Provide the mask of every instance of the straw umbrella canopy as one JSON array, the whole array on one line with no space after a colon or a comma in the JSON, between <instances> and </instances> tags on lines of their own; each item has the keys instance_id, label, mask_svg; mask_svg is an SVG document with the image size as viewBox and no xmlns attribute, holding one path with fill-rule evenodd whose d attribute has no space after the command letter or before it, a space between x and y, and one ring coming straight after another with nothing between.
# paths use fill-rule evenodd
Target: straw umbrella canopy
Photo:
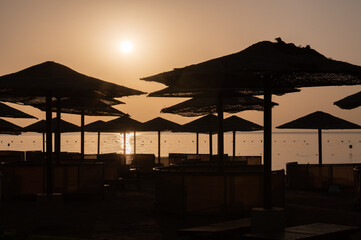
<instances>
[{"instance_id":1,"label":"straw umbrella canopy","mask_svg":"<svg viewBox=\"0 0 361 240\"><path fill-rule=\"evenodd\" d=\"M305 116L284 124L276 127L282 129L318 129L318 141L319 161L319 165L322 165L322 129L360 129L361 126L326 113L318 111Z\"/></svg>"},{"instance_id":2,"label":"straw umbrella canopy","mask_svg":"<svg viewBox=\"0 0 361 240\"><path fill-rule=\"evenodd\" d=\"M100 153L100 135L102 131L103 133L103 127L105 123L105 121L99 120L88 124L84 126L84 130L87 132L96 132L97 134L97 155L101 154Z\"/></svg>"},{"instance_id":3,"label":"straw umbrella canopy","mask_svg":"<svg viewBox=\"0 0 361 240\"><path fill-rule=\"evenodd\" d=\"M231 117L225 119L224 122L224 132L232 131L233 135L233 156L235 159L236 152L235 154L236 144L236 131L256 131L263 130L263 127L257 124L239 117L237 116L229 116Z\"/></svg>"},{"instance_id":4,"label":"straw umbrella canopy","mask_svg":"<svg viewBox=\"0 0 361 240\"><path fill-rule=\"evenodd\" d=\"M0 77L0 81L1 99L7 101L27 103L22 99L16 99L16 97L23 97L25 96L45 99L46 103L47 135L47 187L46 191L50 196L53 192L53 160L52 156L51 121L52 98L61 99L65 97L82 97L88 99L106 97L111 98L143 94L143 92L118 85L79 73L63 65L49 61L25 69L18 72L6 75ZM5 97L9 97L8 101Z\"/></svg>"},{"instance_id":5,"label":"straw umbrella canopy","mask_svg":"<svg viewBox=\"0 0 361 240\"><path fill-rule=\"evenodd\" d=\"M47 127L46 120L41 120L37 122L36 122L25 127L23 129L24 132L31 132L42 133L43 137L43 152L45 152L45 133L47 132L46 125ZM60 127L62 133L69 132L76 132L80 131L80 127L64 120L61 120L60 123L61 129ZM53 117L52 122L52 127L51 132L56 134L57 130L57 125L58 119Z\"/></svg>"},{"instance_id":6,"label":"straw umbrella canopy","mask_svg":"<svg viewBox=\"0 0 361 240\"><path fill-rule=\"evenodd\" d=\"M46 126L46 120L41 120L39 121L34 123L27 126L23 128L24 130L24 132L33 132L42 133L47 131ZM80 127L76 125L71 123L64 120L62 120L60 121L61 125L61 128L62 132L76 132L80 131ZM55 133L57 131L56 124L57 118L53 118L52 121L52 130L51 128L52 133Z\"/></svg>"},{"instance_id":7,"label":"straw umbrella canopy","mask_svg":"<svg viewBox=\"0 0 361 240\"><path fill-rule=\"evenodd\" d=\"M177 89L181 89L175 94L200 92L218 94L219 118L221 123L223 117L222 110L222 100L224 95L231 90L238 89L254 89L263 90L265 103L264 116L264 197L265 195L264 207L267 209L271 208L272 193L271 186L271 125L271 104L272 89L279 89L320 86L352 85L361 84L361 67L347 63L330 59L310 48L310 46L302 47L298 47L291 43L287 44L277 37L277 42L261 41L237 53L214 59L182 68L178 68L171 71L144 78L142 80L159 82ZM223 157L223 140L219 134L219 155ZM222 132L222 124L219 122L219 131Z\"/></svg>"},{"instance_id":8,"label":"straw umbrella canopy","mask_svg":"<svg viewBox=\"0 0 361 240\"><path fill-rule=\"evenodd\" d=\"M361 91L357 93L356 93L342 99L335 102L334 103L334 104L343 109L353 109L358 107L361 106Z\"/></svg>"},{"instance_id":9,"label":"straw umbrella canopy","mask_svg":"<svg viewBox=\"0 0 361 240\"><path fill-rule=\"evenodd\" d=\"M58 116L58 119L60 119L60 114L58 106L60 105L61 111L62 113L75 114L81 114L81 124L80 128L81 136L81 159L84 160L84 131L85 115L92 116L123 116L128 115L112 107L111 105L118 104L125 104L118 100L109 98L95 99L87 99L74 97L62 99L59 103L58 100L54 100L57 106L52 106L52 112L57 112ZM60 132L56 137L56 152L58 156L58 159L60 159ZM43 110L45 110L46 107L44 103L37 102L35 103L30 103L28 104Z\"/></svg>"},{"instance_id":10,"label":"straw umbrella canopy","mask_svg":"<svg viewBox=\"0 0 361 240\"><path fill-rule=\"evenodd\" d=\"M18 118L37 118L21 111L11 107L5 104L0 102L0 117Z\"/></svg>"},{"instance_id":11,"label":"straw umbrella canopy","mask_svg":"<svg viewBox=\"0 0 361 240\"><path fill-rule=\"evenodd\" d=\"M191 117L200 116L208 114L212 114L217 112L217 99L212 97L195 97L191 99L161 110L161 112L166 113L170 113L177 114L182 116ZM229 97L224 99L223 108L223 112L234 113L247 110L254 110L263 111L264 104L263 100L256 97L251 96L247 95L237 96ZM236 121L236 117L229 119L228 123L232 125L233 128L228 131L233 131L233 156L235 156L235 136L237 129L242 128L241 132L245 123L241 121L243 120ZM199 135L197 131L196 136L196 153L198 154L199 150L198 146L199 140ZM272 102L272 106L275 106L279 104ZM238 127L233 121L240 124ZM256 130L259 125L253 126ZM249 128L251 132L253 128ZM222 125L227 126L226 123ZM248 126L249 124L245 125Z\"/></svg>"},{"instance_id":12,"label":"straw umbrella canopy","mask_svg":"<svg viewBox=\"0 0 361 240\"><path fill-rule=\"evenodd\" d=\"M123 132L123 153L126 154L126 132L134 131L134 153L135 155L136 147L136 131L140 130L141 128L142 123L134 119L130 118L129 114L128 116L123 116L107 122L105 122L104 126L103 131L108 132Z\"/></svg>"},{"instance_id":13,"label":"straw umbrella canopy","mask_svg":"<svg viewBox=\"0 0 361 240\"><path fill-rule=\"evenodd\" d=\"M0 120L0 133L2 134L6 134L19 135L23 130L23 128L8 121L1 119Z\"/></svg>"},{"instance_id":14,"label":"straw umbrella canopy","mask_svg":"<svg viewBox=\"0 0 361 240\"><path fill-rule=\"evenodd\" d=\"M155 118L143 123L141 127L141 131L157 131L158 133L158 164L160 164L161 152L161 131L171 131L176 130L180 128L180 126L179 124L166 119L159 117L157 117Z\"/></svg>"},{"instance_id":15,"label":"straw umbrella canopy","mask_svg":"<svg viewBox=\"0 0 361 240\"><path fill-rule=\"evenodd\" d=\"M193 98L170 107L164 108L160 111L163 113L168 113L177 114L186 117L204 116L202 115L217 113L217 99L209 97L195 97ZM235 97L225 98L223 104L223 111L229 113L235 113L247 110L255 110L262 111L264 103L262 99L256 97L250 96L241 96ZM273 106L278 105L277 103L272 103Z\"/></svg>"},{"instance_id":16,"label":"straw umbrella canopy","mask_svg":"<svg viewBox=\"0 0 361 240\"><path fill-rule=\"evenodd\" d=\"M5 104L0 102L0 117L15 118L37 118L21 111L11 107ZM22 128L12 123L2 119L0 119L0 133L5 134L20 134L22 130Z\"/></svg>"},{"instance_id":17,"label":"straw umbrella canopy","mask_svg":"<svg viewBox=\"0 0 361 240\"><path fill-rule=\"evenodd\" d=\"M209 134L209 150L210 160L211 158L213 153L212 142L212 135L217 132L218 128L217 129L218 117L212 114L209 114L202 117L187 123L181 126L178 131L183 132L190 132L195 133L197 134L196 141L197 153L198 155L199 137L199 133Z\"/></svg>"}]
</instances>

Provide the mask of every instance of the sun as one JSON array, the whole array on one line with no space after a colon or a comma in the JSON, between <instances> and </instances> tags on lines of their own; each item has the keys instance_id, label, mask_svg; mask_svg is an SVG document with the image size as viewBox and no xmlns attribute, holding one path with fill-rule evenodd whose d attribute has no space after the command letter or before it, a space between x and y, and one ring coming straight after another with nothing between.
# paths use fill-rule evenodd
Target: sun
<instances>
[{"instance_id":1,"label":"sun","mask_svg":"<svg viewBox=\"0 0 361 240\"><path fill-rule=\"evenodd\" d=\"M122 42L120 46L120 50L124 53L129 53L133 51L133 43L130 41L126 40Z\"/></svg>"}]
</instances>

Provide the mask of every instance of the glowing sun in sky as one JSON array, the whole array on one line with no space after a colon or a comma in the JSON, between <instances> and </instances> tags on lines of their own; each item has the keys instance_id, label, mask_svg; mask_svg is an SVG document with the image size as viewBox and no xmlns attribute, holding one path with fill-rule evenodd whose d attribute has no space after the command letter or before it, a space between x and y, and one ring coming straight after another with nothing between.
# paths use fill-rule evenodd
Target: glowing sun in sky
<instances>
[{"instance_id":1,"label":"glowing sun in sky","mask_svg":"<svg viewBox=\"0 0 361 240\"><path fill-rule=\"evenodd\" d=\"M133 51L133 43L130 41L126 40L122 42L120 46L120 50L124 53L129 53Z\"/></svg>"}]
</instances>

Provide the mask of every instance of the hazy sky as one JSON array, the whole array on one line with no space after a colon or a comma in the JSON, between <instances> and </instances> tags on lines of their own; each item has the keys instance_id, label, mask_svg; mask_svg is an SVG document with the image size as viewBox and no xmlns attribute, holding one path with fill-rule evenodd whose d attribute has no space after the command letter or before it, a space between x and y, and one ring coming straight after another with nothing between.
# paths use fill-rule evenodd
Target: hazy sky
<instances>
[{"instance_id":1,"label":"hazy sky","mask_svg":"<svg viewBox=\"0 0 361 240\"><path fill-rule=\"evenodd\" d=\"M291 42L303 46L309 45L322 54L333 59L345 61L361 66L361 1L357 0L193 0L172 1L160 0L129 1L115 0L0 0L0 75L11 73L50 60L63 64L81 73L147 92L151 92L166 87L161 84L141 81L140 78L240 51L254 43L265 40L274 41L275 37L280 37L286 42ZM337 87L308 88L299 93L288 94L282 97L274 97L274 101L281 104L273 110L274 127L278 125L318 110L324 111L361 125L361 108L346 111L333 106L334 101L361 90L361 86ZM185 99L153 98L138 96L121 99L128 104L115 106L141 122L159 116L181 123L184 123L194 119L167 114L160 114L160 109L180 102ZM263 125L262 112L246 111L237 115ZM132 41L134 48L132 52L125 54L119 48L124 40ZM16 107L40 118L44 118L45 114L31 107ZM79 124L79 117L65 114L63 119ZM35 120L11 120L23 127ZM86 122L94 121L95 117L87 117Z\"/></svg>"}]
</instances>

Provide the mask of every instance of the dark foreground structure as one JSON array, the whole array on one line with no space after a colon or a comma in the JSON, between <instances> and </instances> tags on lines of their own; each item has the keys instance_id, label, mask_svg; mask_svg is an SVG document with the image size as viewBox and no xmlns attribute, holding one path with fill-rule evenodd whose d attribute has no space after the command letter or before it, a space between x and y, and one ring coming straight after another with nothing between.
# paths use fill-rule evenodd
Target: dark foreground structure
<instances>
[{"instance_id":1,"label":"dark foreground structure","mask_svg":"<svg viewBox=\"0 0 361 240\"><path fill-rule=\"evenodd\" d=\"M108 189L101 195L84 198L65 198L62 204L55 208L45 204L41 205L34 200L1 201L0 212L4 233L14 232L23 237L15 239L26 239L25 237L31 235L45 235L44 239L58 239L49 236L57 236L61 239L150 239L192 239L191 236L178 234L181 229L221 222L233 219L222 215L189 215L161 214L155 211L154 204L155 197L154 178L149 175L136 180L129 177L119 188ZM326 191L312 191L286 190L286 203L285 207L286 219L286 227L319 222L361 227L361 211L354 209L354 192L348 191L337 193L330 193ZM241 239L239 233L225 235L222 239ZM196 239L215 239L215 235L209 234L204 236L197 236ZM355 240L361 238L361 233L356 233L350 238Z\"/></svg>"}]
</instances>

